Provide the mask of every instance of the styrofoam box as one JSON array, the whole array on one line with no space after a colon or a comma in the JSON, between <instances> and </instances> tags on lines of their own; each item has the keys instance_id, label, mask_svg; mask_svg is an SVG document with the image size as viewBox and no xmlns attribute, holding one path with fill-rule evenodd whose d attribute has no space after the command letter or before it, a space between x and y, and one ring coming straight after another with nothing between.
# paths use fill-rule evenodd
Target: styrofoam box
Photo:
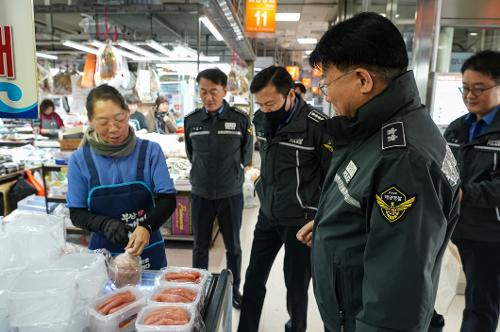
<instances>
[{"instance_id":1,"label":"styrofoam box","mask_svg":"<svg viewBox=\"0 0 500 332\"><path fill-rule=\"evenodd\" d=\"M138 289L132 286L126 286L99 298L94 301L89 305L90 323L90 330L93 332L125 332L134 331L134 323L138 313L146 305L146 299L143 293ZM130 291L136 296L136 301L112 314L104 316L96 311L96 306L110 297L126 291Z\"/></svg>"},{"instance_id":2,"label":"styrofoam box","mask_svg":"<svg viewBox=\"0 0 500 332\"><path fill-rule=\"evenodd\" d=\"M64 271L44 270L42 271L25 271L19 277L9 296L9 309L10 323L12 327L23 326L31 326L36 324L63 323L70 321L73 312L76 299L76 277L75 273Z\"/></svg>"},{"instance_id":3,"label":"styrofoam box","mask_svg":"<svg viewBox=\"0 0 500 332\"><path fill-rule=\"evenodd\" d=\"M78 291L80 298L89 300L99 295L108 279L107 271L105 263L105 259L102 254L92 253L75 253L63 256L53 264L52 268L73 271L76 273L76 279L78 287Z\"/></svg>"},{"instance_id":4,"label":"styrofoam box","mask_svg":"<svg viewBox=\"0 0 500 332\"><path fill-rule=\"evenodd\" d=\"M199 286L197 285L186 284L182 285L171 283L160 285L154 289L152 293L148 298L148 304L165 304L176 305L181 303L186 305L191 305L195 307L195 308L199 308L200 301L202 300L203 292ZM167 289L171 289L172 288L183 288L191 290L196 292L197 296L193 302L189 303L184 303L180 302L180 303L158 302L153 300L154 296L163 291Z\"/></svg>"},{"instance_id":5,"label":"styrofoam box","mask_svg":"<svg viewBox=\"0 0 500 332\"><path fill-rule=\"evenodd\" d=\"M169 266L161 270L162 272L159 278L159 283L162 285L167 285L171 284L179 286L186 285L196 285L201 288L202 293L205 289L208 278L211 274L206 270L193 268L181 267L173 267ZM173 272L192 272L193 270L201 273L201 279L199 283L187 282L177 282L169 281L165 280L166 273Z\"/></svg>"},{"instance_id":6,"label":"styrofoam box","mask_svg":"<svg viewBox=\"0 0 500 332\"><path fill-rule=\"evenodd\" d=\"M58 218L48 215L39 214L34 212L16 210L4 219L6 221L5 230L8 239L17 250L19 250L17 259L28 265L39 267L43 267L56 260L59 254L61 248L65 242L65 234L64 223Z\"/></svg>"},{"instance_id":7,"label":"styrofoam box","mask_svg":"<svg viewBox=\"0 0 500 332\"><path fill-rule=\"evenodd\" d=\"M191 305L191 307L183 305L178 304L174 305L149 305L142 310L139 314L135 325L137 332L190 332L194 331L194 328L197 317L195 311ZM179 307L187 310L190 320L186 325L179 326L149 325L144 325L144 318L152 311L164 307Z\"/></svg>"}]
</instances>

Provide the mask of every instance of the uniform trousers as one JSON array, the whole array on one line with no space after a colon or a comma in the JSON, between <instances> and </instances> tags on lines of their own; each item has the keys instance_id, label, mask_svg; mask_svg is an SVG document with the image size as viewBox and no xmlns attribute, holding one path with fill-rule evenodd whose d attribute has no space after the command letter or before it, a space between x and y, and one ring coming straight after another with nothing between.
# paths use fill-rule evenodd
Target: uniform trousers
<instances>
[{"instance_id":1,"label":"uniform trousers","mask_svg":"<svg viewBox=\"0 0 500 332\"><path fill-rule=\"evenodd\" d=\"M257 332L266 291L266 284L274 261L281 247L285 245L284 270L284 277L287 290L287 309L290 319L285 325L285 331L302 332L306 331L307 321L308 291L311 275L310 248L297 240L296 234L302 226L283 226L269 220L260 210L255 229L251 252L250 262L246 274L238 332Z\"/></svg>"},{"instance_id":2,"label":"uniform trousers","mask_svg":"<svg viewBox=\"0 0 500 332\"><path fill-rule=\"evenodd\" d=\"M233 291L239 290L241 275L241 256L240 231L242 219L243 205L243 195L241 194L225 198L212 200L191 194L191 201L193 233L194 237L193 262L193 267L197 268L208 269L209 255L209 248L212 238L212 230L215 217L217 216L220 231L222 235L226 250L227 268L233 273Z\"/></svg>"}]
</instances>

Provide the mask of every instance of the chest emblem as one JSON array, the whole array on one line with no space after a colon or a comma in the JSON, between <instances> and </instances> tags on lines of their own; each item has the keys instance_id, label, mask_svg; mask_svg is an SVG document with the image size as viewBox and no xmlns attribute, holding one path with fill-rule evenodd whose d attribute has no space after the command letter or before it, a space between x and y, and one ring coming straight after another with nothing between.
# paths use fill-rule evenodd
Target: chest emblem
<instances>
[{"instance_id":1,"label":"chest emblem","mask_svg":"<svg viewBox=\"0 0 500 332\"><path fill-rule=\"evenodd\" d=\"M351 160L348 164L346 168L342 174L346 183L347 186L357 172L358 170L358 168L355 163Z\"/></svg>"},{"instance_id":2,"label":"chest emblem","mask_svg":"<svg viewBox=\"0 0 500 332\"><path fill-rule=\"evenodd\" d=\"M405 215L408 210L412 208L416 200L416 195L410 198L395 186L392 186L381 193L375 195L376 202L380 209L380 212L385 219L391 224L393 224L399 220Z\"/></svg>"},{"instance_id":3,"label":"chest emblem","mask_svg":"<svg viewBox=\"0 0 500 332\"><path fill-rule=\"evenodd\" d=\"M234 122L225 122L225 129L228 130L236 130L236 123Z\"/></svg>"},{"instance_id":4,"label":"chest emblem","mask_svg":"<svg viewBox=\"0 0 500 332\"><path fill-rule=\"evenodd\" d=\"M203 127L201 126L193 126L192 131L195 132L199 131L203 131Z\"/></svg>"}]
</instances>

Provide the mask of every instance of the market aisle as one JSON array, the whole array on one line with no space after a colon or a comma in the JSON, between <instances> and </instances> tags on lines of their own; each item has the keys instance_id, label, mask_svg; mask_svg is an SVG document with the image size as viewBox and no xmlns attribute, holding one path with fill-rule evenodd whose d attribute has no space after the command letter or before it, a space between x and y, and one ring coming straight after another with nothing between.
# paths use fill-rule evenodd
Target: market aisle
<instances>
[{"instance_id":1,"label":"market aisle","mask_svg":"<svg viewBox=\"0 0 500 332\"><path fill-rule=\"evenodd\" d=\"M264 306L260 327L260 331L265 332L272 332L283 331L283 326L287 318L285 296L286 295L283 277L283 248L277 257L268 282L267 289L268 290ZM242 286L244 281L244 274L249 261L250 250L253 237L253 232L257 218L258 208L244 209L243 223L241 231L241 237L243 253L243 275ZM460 295L455 297L445 317L446 321L444 332L455 332L459 331L464 305L464 297ZM211 272L220 272L225 266L225 253L222 238L219 234L213 247L210 252L210 264L209 268ZM309 304L308 331L315 332L324 330L314 297L311 284L309 295ZM191 249L176 249L168 248L167 253L169 265L182 266L191 266ZM233 331L236 331L239 318L239 311L233 309ZM500 332L499 327L496 332Z\"/></svg>"}]
</instances>

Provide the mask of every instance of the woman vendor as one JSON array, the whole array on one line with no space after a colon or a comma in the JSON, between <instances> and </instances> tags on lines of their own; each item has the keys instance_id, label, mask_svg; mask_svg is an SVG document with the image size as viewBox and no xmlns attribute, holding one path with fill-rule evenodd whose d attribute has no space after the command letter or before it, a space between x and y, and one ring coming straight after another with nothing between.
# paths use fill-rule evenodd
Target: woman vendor
<instances>
[{"instance_id":1,"label":"woman vendor","mask_svg":"<svg viewBox=\"0 0 500 332\"><path fill-rule=\"evenodd\" d=\"M129 125L129 112L124 99L116 89L107 85L101 85L90 92L87 98L86 105L90 125L78 150L73 153L70 159L68 169L68 183L67 204L70 210L70 217L74 225L92 232L88 249L106 248L114 255L127 251L132 255L141 256L143 269L159 269L167 265L164 242L159 230L161 226L175 210L176 202L174 185L170 177L165 159L159 145L136 137L134 131Z\"/></svg>"}]
</instances>

